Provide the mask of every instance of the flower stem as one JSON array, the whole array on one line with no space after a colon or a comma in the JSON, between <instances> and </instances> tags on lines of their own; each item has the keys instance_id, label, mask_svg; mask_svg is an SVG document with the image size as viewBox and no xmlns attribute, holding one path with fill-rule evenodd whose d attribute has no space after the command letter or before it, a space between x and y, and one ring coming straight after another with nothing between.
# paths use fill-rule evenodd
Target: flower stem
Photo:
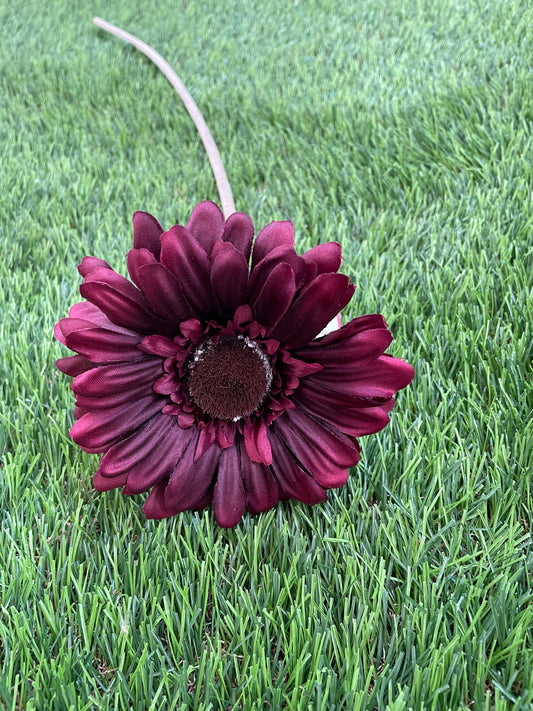
<instances>
[{"instance_id":1,"label":"flower stem","mask_svg":"<svg viewBox=\"0 0 533 711\"><path fill-rule=\"evenodd\" d=\"M98 27L114 35L133 46L148 57L163 73L178 94L194 123L204 145L215 179L225 220L235 211L235 206L229 182L216 144L198 107L187 89L168 63L150 46L137 38L103 19L95 17L92 22Z\"/></svg>"}]
</instances>

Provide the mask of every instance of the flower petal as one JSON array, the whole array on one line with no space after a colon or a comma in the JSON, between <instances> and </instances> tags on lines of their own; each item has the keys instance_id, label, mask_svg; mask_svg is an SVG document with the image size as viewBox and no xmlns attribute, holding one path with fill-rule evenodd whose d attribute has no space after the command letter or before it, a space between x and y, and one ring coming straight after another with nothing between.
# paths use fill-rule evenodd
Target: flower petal
<instances>
[{"instance_id":1,"label":"flower petal","mask_svg":"<svg viewBox=\"0 0 533 711\"><path fill-rule=\"evenodd\" d=\"M222 238L224 227L224 217L220 209L214 202L209 201L205 201L200 203L195 207L187 224L187 228L200 244L209 256L215 243Z\"/></svg>"},{"instance_id":2,"label":"flower petal","mask_svg":"<svg viewBox=\"0 0 533 711\"><path fill-rule=\"evenodd\" d=\"M78 267L78 271L82 277L86 277L93 271L98 268L104 268L111 269L110 265L104 260L91 256L87 256L82 259L82 261Z\"/></svg>"},{"instance_id":3,"label":"flower petal","mask_svg":"<svg viewBox=\"0 0 533 711\"><path fill-rule=\"evenodd\" d=\"M310 475L299 466L283 442L277 435L272 436L273 461L272 468L281 490L286 495L279 498L295 498L309 505L313 505L327 500L327 495L323 487L318 484Z\"/></svg>"},{"instance_id":4,"label":"flower petal","mask_svg":"<svg viewBox=\"0 0 533 711\"><path fill-rule=\"evenodd\" d=\"M127 254L127 269L132 282L138 286L142 291L142 286L139 282L139 272L142 267L149 264L157 264L159 263L152 252L147 249L131 249Z\"/></svg>"},{"instance_id":5,"label":"flower petal","mask_svg":"<svg viewBox=\"0 0 533 711\"><path fill-rule=\"evenodd\" d=\"M168 423L167 427L160 427L160 431L153 439L150 451L146 450L144 462L140 456L130 470L126 486L123 493L129 495L133 495L147 491L160 481L167 481L193 436L190 431L181 429L177 424L174 419L161 415Z\"/></svg>"},{"instance_id":6,"label":"flower petal","mask_svg":"<svg viewBox=\"0 0 533 711\"><path fill-rule=\"evenodd\" d=\"M414 377L414 369L410 364L400 359L384 354L371 363L367 363L364 367L353 367L347 366L343 368L326 367L320 372L309 377L318 384L362 398L376 398L386 400L394 396L397 391L406 387Z\"/></svg>"},{"instance_id":7,"label":"flower petal","mask_svg":"<svg viewBox=\"0 0 533 711\"><path fill-rule=\"evenodd\" d=\"M171 474L170 479L165 490L165 504L168 509L175 513L194 507L197 502L204 497L212 483L220 453L220 449L214 444L205 452L201 458L194 462L194 457L196 449L198 433L191 439L182 457Z\"/></svg>"},{"instance_id":8,"label":"flower petal","mask_svg":"<svg viewBox=\"0 0 533 711\"><path fill-rule=\"evenodd\" d=\"M89 369L94 367L94 363L83 357L84 356L74 355L56 360L56 367L63 373L74 378Z\"/></svg>"},{"instance_id":9,"label":"flower petal","mask_svg":"<svg viewBox=\"0 0 533 711\"><path fill-rule=\"evenodd\" d=\"M214 489L213 500L213 511L218 524L222 527L229 528L234 526L241 520L245 507L245 498L239 453L237 447L233 446L222 451L219 460L217 478Z\"/></svg>"},{"instance_id":10,"label":"flower petal","mask_svg":"<svg viewBox=\"0 0 533 711\"><path fill-rule=\"evenodd\" d=\"M369 407L349 408L341 405L334 392L330 391L332 397L316 397L317 390L308 390L304 382L291 397L297 408L322 420L329 423L342 432L352 436L357 437L375 433L383 429L389 421L389 416L380 404Z\"/></svg>"},{"instance_id":11,"label":"flower petal","mask_svg":"<svg viewBox=\"0 0 533 711\"><path fill-rule=\"evenodd\" d=\"M303 346L313 339L350 300L355 288L346 276L341 274L321 274L313 281L304 287L283 319L273 333L273 337L279 340L288 348L295 348Z\"/></svg>"},{"instance_id":12,"label":"flower petal","mask_svg":"<svg viewBox=\"0 0 533 711\"><path fill-rule=\"evenodd\" d=\"M114 332L103 328L85 328L73 332L66 337L66 341L68 348L84 356L94 363L129 361L143 359L147 357L136 348L142 337Z\"/></svg>"},{"instance_id":13,"label":"flower petal","mask_svg":"<svg viewBox=\"0 0 533 711\"><path fill-rule=\"evenodd\" d=\"M290 265L286 263L282 263L277 265L267 277L259 294L251 303L254 314L254 318L262 325L271 330L275 328L287 311L294 298L296 292L295 277L294 271Z\"/></svg>"},{"instance_id":14,"label":"flower petal","mask_svg":"<svg viewBox=\"0 0 533 711\"><path fill-rule=\"evenodd\" d=\"M176 276L161 263L143 265L140 269L138 275L138 283L144 294L151 309L157 314L171 323L176 324L195 315L193 310L184 296L179 282Z\"/></svg>"},{"instance_id":15,"label":"flower petal","mask_svg":"<svg viewBox=\"0 0 533 711\"><path fill-rule=\"evenodd\" d=\"M294 228L292 222L288 221L273 221L260 230L257 236L253 247L252 258L252 267L254 267L265 257L275 249L281 246L292 248L294 251Z\"/></svg>"},{"instance_id":16,"label":"flower petal","mask_svg":"<svg viewBox=\"0 0 533 711\"><path fill-rule=\"evenodd\" d=\"M160 254L160 239L163 229L157 220L149 213L142 211L136 211L133 216L133 244L135 249L146 249L153 253L157 260Z\"/></svg>"},{"instance_id":17,"label":"flower petal","mask_svg":"<svg viewBox=\"0 0 533 711\"><path fill-rule=\"evenodd\" d=\"M106 477L101 474L100 470L97 470L93 478L93 485L96 490L100 492L104 492L121 487L127 482L127 472L116 477Z\"/></svg>"},{"instance_id":18,"label":"flower petal","mask_svg":"<svg viewBox=\"0 0 533 711\"><path fill-rule=\"evenodd\" d=\"M249 512L255 514L269 510L276 504L279 498L279 488L276 480L272 474L270 468L258 463L252 461L247 454L243 446L242 441L238 443L239 448L241 467L241 471L244 484L246 501L246 507Z\"/></svg>"},{"instance_id":19,"label":"flower petal","mask_svg":"<svg viewBox=\"0 0 533 711\"><path fill-rule=\"evenodd\" d=\"M245 422L244 427L244 439L246 450L250 459L255 462L270 465L272 462L272 453L267 433L267 429L263 421L257 417L248 417Z\"/></svg>"},{"instance_id":20,"label":"flower petal","mask_svg":"<svg viewBox=\"0 0 533 711\"><path fill-rule=\"evenodd\" d=\"M337 272L340 267L342 259L342 249L340 244L335 242L329 242L316 245L301 256L305 262L315 264L317 268L317 274Z\"/></svg>"},{"instance_id":21,"label":"flower petal","mask_svg":"<svg viewBox=\"0 0 533 711\"><path fill-rule=\"evenodd\" d=\"M91 272L80 287L81 295L96 306L114 323L120 326L134 330L141 333L167 333L172 330L171 324L157 317L150 309L144 296L133 284L123 277L110 269L99 268Z\"/></svg>"},{"instance_id":22,"label":"flower petal","mask_svg":"<svg viewBox=\"0 0 533 711\"><path fill-rule=\"evenodd\" d=\"M347 468L356 465L360 458L358 448L349 438L338 431L334 432L324 423L318 421L296 409L287 411L273 423L272 428L283 439L295 458L320 485L326 488L336 488L341 486L346 482L348 475Z\"/></svg>"},{"instance_id":23,"label":"flower petal","mask_svg":"<svg viewBox=\"0 0 533 711\"><path fill-rule=\"evenodd\" d=\"M161 358L148 358L140 361L129 362L113 365L94 367L75 378L72 384L72 389L77 396L98 397L124 392L128 392L137 387L141 383L146 383L151 386L163 371Z\"/></svg>"},{"instance_id":24,"label":"flower petal","mask_svg":"<svg viewBox=\"0 0 533 711\"><path fill-rule=\"evenodd\" d=\"M85 414L75 422L70 431L70 437L83 449L91 453L103 452L112 444L136 430L161 409L162 398L154 395L150 395L133 401L127 405L122 405L104 410L92 411Z\"/></svg>"},{"instance_id":25,"label":"flower petal","mask_svg":"<svg viewBox=\"0 0 533 711\"><path fill-rule=\"evenodd\" d=\"M212 253L211 276L211 284L223 313L229 316L233 315L236 309L245 302L248 277L248 265L242 253L229 242L223 243L218 242L215 246Z\"/></svg>"},{"instance_id":26,"label":"flower petal","mask_svg":"<svg viewBox=\"0 0 533 711\"><path fill-rule=\"evenodd\" d=\"M242 253L248 265L251 251L254 232L254 226L252 221L248 215L236 212L232 214L225 223L222 240L231 244Z\"/></svg>"},{"instance_id":27,"label":"flower petal","mask_svg":"<svg viewBox=\"0 0 533 711\"><path fill-rule=\"evenodd\" d=\"M175 226L161 236L161 261L177 278L184 295L196 314L204 316L213 312L214 300L210 280L210 260L203 248L188 230L182 226Z\"/></svg>"}]
</instances>

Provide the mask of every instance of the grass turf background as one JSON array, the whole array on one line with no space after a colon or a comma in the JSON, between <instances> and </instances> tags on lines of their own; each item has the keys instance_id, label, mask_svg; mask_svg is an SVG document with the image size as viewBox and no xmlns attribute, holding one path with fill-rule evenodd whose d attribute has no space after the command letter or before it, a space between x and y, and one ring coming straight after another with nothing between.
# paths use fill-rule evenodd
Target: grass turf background
<instances>
[{"instance_id":1,"label":"grass turf background","mask_svg":"<svg viewBox=\"0 0 533 711\"><path fill-rule=\"evenodd\" d=\"M42 3L28 0L0 7L0 480L0 698L8 710L169 709L452 709L533 709L532 472L532 234L533 9L528 2L433 1L213 2ZM383 312L396 337L391 352L415 364L416 381L400 395L389 427L363 441L363 457L346 486L318 508L287 502L228 531L217 528L210 510L147 523L140 511L144 498L94 493L91 480L98 458L83 454L68 440L73 396L53 362L65 352L52 338L52 326L78 298L76 266L85 254L100 256L124 273L133 210L148 209L165 225L185 221L197 201L217 198L209 167L193 125L163 77L141 54L91 27L96 13L152 44L174 66L198 102L219 144L237 203L260 227L273 219L293 219L300 251L331 238L342 242L346 271L359 287L344 317Z\"/></svg>"}]
</instances>

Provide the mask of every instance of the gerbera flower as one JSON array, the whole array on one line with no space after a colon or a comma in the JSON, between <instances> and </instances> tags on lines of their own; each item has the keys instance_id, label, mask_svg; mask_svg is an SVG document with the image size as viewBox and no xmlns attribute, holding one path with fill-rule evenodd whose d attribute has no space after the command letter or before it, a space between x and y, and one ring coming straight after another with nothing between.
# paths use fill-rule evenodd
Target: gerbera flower
<instances>
[{"instance_id":1,"label":"gerbera flower","mask_svg":"<svg viewBox=\"0 0 533 711\"><path fill-rule=\"evenodd\" d=\"M323 337L318 334L352 298L355 288L339 270L342 252L339 243L320 244L299 257L295 252L293 226L289 221L269 223L255 237L251 218L236 212L227 219L213 202L201 202L194 210L186 227L178 224L165 231L151 214L137 211L133 218L133 247L126 259L131 282L114 271L104 260L86 256L78 268L84 279L79 291L86 301L76 304L56 326L56 338L77 354L57 361L59 370L74 377L72 388L76 397L75 422L69 434L88 453L104 453L93 481L99 492L123 486L122 493L132 495L150 491L143 508L147 518L164 518L189 509L201 509L211 503L219 525L233 527L245 512L258 513L272 508L279 499L298 499L310 505L325 501L327 489L341 487L361 455L357 437L377 432L387 424L395 393L411 381L414 369L407 363L384 353L393 339L381 315L361 316Z\"/></svg>"}]
</instances>

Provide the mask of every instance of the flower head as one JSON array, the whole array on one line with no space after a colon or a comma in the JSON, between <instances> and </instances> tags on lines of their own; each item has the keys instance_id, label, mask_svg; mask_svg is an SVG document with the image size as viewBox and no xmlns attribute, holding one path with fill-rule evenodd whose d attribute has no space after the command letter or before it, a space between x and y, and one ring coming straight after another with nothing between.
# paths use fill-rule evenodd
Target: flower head
<instances>
[{"instance_id":1,"label":"flower head","mask_svg":"<svg viewBox=\"0 0 533 711\"><path fill-rule=\"evenodd\" d=\"M150 491L143 509L148 518L164 518L189 509L202 509L211 502L217 522L226 527L235 526L245 510L255 514L272 508L278 500L294 498L311 505L326 500L326 489L341 487L361 455L357 438L381 430L388 422L394 394L411 381L414 369L407 363L384 353L393 339L381 315L365 315L326 335L318 335L351 298L355 287L340 273L341 249L337 243L320 244L299 257L295 252L293 226L289 221L269 223L255 238L252 220L243 213L233 213L226 221L216 204L202 201L194 210L186 227L177 224L165 232L154 217L144 212L135 212L133 247L126 259L131 282L114 271L104 260L86 256L78 268L84 279L79 291L86 301L74 305L56 327L56 338L77 354L57 361L60 371L74 377L72 388L76 397L75 422L69 434L88 453L104 453L93 481L99 492L121 487L129 495Z\"/></svg>"}]
</instances>

